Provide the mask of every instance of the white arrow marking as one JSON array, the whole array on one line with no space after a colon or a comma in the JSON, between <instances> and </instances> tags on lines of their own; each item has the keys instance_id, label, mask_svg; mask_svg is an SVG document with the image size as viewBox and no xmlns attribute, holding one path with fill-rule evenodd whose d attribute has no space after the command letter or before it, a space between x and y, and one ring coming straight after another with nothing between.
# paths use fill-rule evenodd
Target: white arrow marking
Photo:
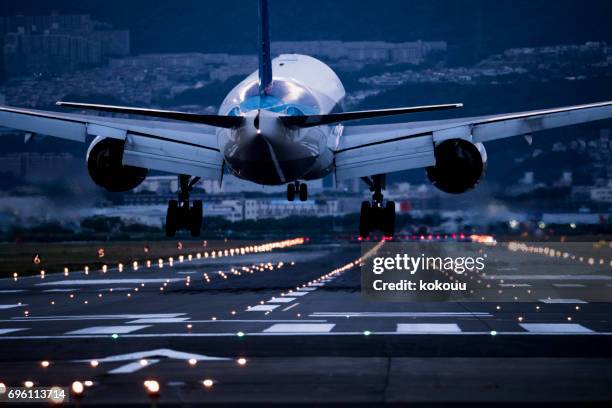
<instances>
[{"instance_id":1,"label":"white arrow marking","mask_svg":"<svg viewBox=\"0 0 612 408\"><path fill-rule=\"evenodd\" d=\"M142 368L158 362L160 357L171 359L186 360L194 359L197 361L221 361L230 360L230 358L218 357L213 357L199 354L182 352L170 349L157 349L145 351L110 356L96 360L103 363L126 361L133 361L133 362L114 369L107 373L111 374L132 373ZM86 359L84 360L73 360L73 362L89 362L93 359ZM143 365L139 361L143 359L147 360L147 364Z\"/></svg>"}]
</instances>

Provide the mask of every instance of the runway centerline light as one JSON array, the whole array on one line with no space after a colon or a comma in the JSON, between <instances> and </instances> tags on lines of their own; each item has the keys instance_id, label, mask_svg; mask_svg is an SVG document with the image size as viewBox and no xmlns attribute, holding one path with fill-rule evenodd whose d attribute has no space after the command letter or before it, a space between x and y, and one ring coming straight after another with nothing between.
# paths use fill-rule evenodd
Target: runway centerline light
<instances>
[{"instance_id":1,"label":"runway centerline light","mask_svg":"<svg viewBox=\"0 0 612 408\"><path fill-rule=\"evenodd\" d=\"M202 381L204 388L210 388L212 387L214 383L212 379L206 379Z\"/></svg>"},{"instance_id":2,"label":"runway centerline light","mask_svg":"<svg viewBox=\"0 0 612 408\"><path fill-rule=\"evenodd\" d=\"M158 394L160 390L160 386L158 382L155 380L146 380L145 382L144 380L144 385L149 395L154 396Z\"/></svg>"},{"instance_id":3,"label":"runway centerline light","mask_svg":"<svg viewBox=\"0 0 612 408\"><path fill-rule=\"evenodd\" d=\"M246 358L242 358L242 357L237 359L237 363L242 366L246 365L247 361Z\"/></svg>"},{"instance_id":4,"label":"runway centerline light","mask_svg":"<svg viewBox=\"0 0 612 408\"><path fill-rule=\"evenodd\" d=\"M497 331L493 330L491 330L490 333L491 336L495 336L497 335Z\"/></svg>"},{"instance_id":5,"label":"runway centerline light","mask_svg":"<svg viewBox=\"0 0 612 408\"><path fill-rule=\"evenodd\" d=\"M28 380L23 383L24 387L28 388L32 388L34 386L34 382L30 380Z\"/></svg>"},{"instance_id":6,"label":"runway centerline light","mask_svg":"<svg viewBox=\"0 0 612 408\"><path fill-rule=\"evenodd\" d=\"M71 386L71 390L72 392L75 396L79 396L83 393L84 389L84 385L82 382L78 381L74 381Z\"/></svg>"},{"instance_id":7,"label":"runway centerline light","mask_svg":"<svg viewBox=\"0 0 612 408\"><path fill-rule=\"evenodd\" d=\"M239 337L244 337L245 335L245 333L241 331L239 331L235 334Z\"/></svg>"},{"instance_id":8,"label":"runway centerline light","mask_svg":"<svg viewBox=\"0 0 612 408\"><path fill-rule=\"evenodd\" d=\"M197 364L197 360L194 358L192 358L188 360L189 365L193 366Z\"/></svg>"},{"instance_id":9,"label":"runway centerline light","mask_svg":"<svg viewBox=\"0 0 612 408\"><path fill-rule=\"evenodd\" d=\"M45 368L49 367L50 363L49 361L45 360L44 361L40 361L42 362L40 363L41 367Z\"/></svg>"},{"instance_id":10,"label":"runway centerline light","mask_svg":"<svg viewBox=\"0 0 612 408\"><path fill-rule=\"evenodd\" d=\"M140 361L139 359L139 363L141 366L145 366L148 365L148 361L145 359L141 359Z\"/></svg>"},{"instance_id":11,"label":"runway centerline light","mask_svg":"<svg viewBox=\"0 0 612 408\"><path fill-rule=\"evenodd\" d=\"M90 363L91 367L98 367L99 363L97 360L91 360Z\"/></svg>"}]
</instances>

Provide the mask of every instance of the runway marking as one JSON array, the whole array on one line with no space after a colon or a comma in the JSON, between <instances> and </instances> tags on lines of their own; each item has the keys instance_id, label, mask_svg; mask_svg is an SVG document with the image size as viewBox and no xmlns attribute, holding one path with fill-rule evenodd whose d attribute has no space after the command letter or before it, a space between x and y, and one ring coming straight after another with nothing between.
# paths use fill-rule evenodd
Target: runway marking
<instances>
[{"instance_id":1,"label":"runway marking","mask_svg":"<svg viewBox=\"0 0 612 408\"><path fill-rule=\"evenodd\" d=\"M514 271L519 269L515 267L505 267L503 268L497 268L497 271Z\"/></svg>"},{"instance_id":2,"label":"runway marking","mask_svg":"<svg viewBox=\"0 0 612 408\"><path fill-rule=\"evenodd\" d=\"M127 314L105 315L58 315L42 316L20 317L13 317L12 320L17 321L21 320L26 321L55 321L62 320L60 321L69 320L115 320L130 319L153 318L170 318L185 315L185 313L175 313L173 314Z\"/></svg>"},{"instance_id":3,"label":"runway marking","mask_svg":"<svg viewBox=\"0 0 612 408\"><path fill-rule=\"evenodd\" d=\"M257 305L247 309L245 310L247 311L271 311L279 307L279 305Z\"/></svg>"},{"instance_id":4,"label":"runway marking","mask_svg":"<svg viewBox=\"0 0 612 408\"><path fill-rule=\"evenodd\" d=\"M27 306L27 304L23 304L24 303L20 304L7 304L1 305L0 303L0 310L9 309L14 308Z\"/></svg>"},{"instance_id":5,"label":"runway marking","mask_svg":"<svg viewBox=\"0 0 612 408\"><path fill-rule=\"evenodd\" d=\"M567 304L569 303L574 304L574 303L585 304L589 302L578 299L542 299L538 300L542 303L549 304Z\"/></svg>"},{"instance_id":6,"label":"runway marking","mask_svg":"<svg viewBox=\"0 0 612 408\"><path fill-rule=\"evenodd\" d=\"M493 280L503 279L512 281L513 280L612 280L612 277L604 275L554 275L489 275L484 276L484 279Z\"/></svg>"},{"instance_id":7,"label":"runway marking","mask_svg":"<svg viewBox=\"0 0 612 408\"><path fill-rule=\"evenodd\" d=\"M66 289L50 289L44 290L41 292L45 293L68 292L75 292L79 290L75 288L68 288Z\"/></svg>"},{"instance_id":8,"label":"runway marking","mask_svg":"<svg viewBox=\"0 0 612 408\"><path fill-rule=\"evenodd\" d=\"M194 271L180 271L176 273L186 275L198 274L200 272Z\"/></svg>"},{"instance_id":9,"label":"runway marking","mask_svg":"<svg viewBox=\"0 0 612 408\"><path fill-rule=\"evenodd\" d=\"M83 285L105 285L118 283L125 284L134 283L132 284L149 283L157 283L172 282L185 281L181 278L142 278L140 279L93 279L89 280L85 279L81 280L65 280L49 282L39 283L35 285L40 286L60 286Z\"/></svg>"},{"instance_id":10,"label":"runway marking","mask_svg":"<svg viewBox=\"0 0 612 408\"><path fill-rule=\"evenodd\" d=\"M96 359L100 362L106 363L111 362L115 362L135 360L146 359L150 357L175 359L184 360L194 359L198 361L217 361L228 360L231 358L223 357L214 357L206 355L183 352L165 348L161 349L155 349L116 355ZM92 359L83 359L81 360L71 360L74 362L88 362Z\"/></svg>"},{"instance_id":11,"label":"runway marking","mask_svg":"<svg viewBox=\"0 0 612 408\"><path fill-rule=\"evenodd\" d=\"M501 287L518 287L516 288L523 287L529 287L533 286L531 284L523 283L501 283L497 285Z\"/></svg>"},{"instance_id":12,"label":"runway marking","mask_svg":"<svg viewBox=\"0 0 612 408\"><path fill-rule=\"evenodd\" d=\"M582 288L587 286L583 284L565 283L553 283L552 286L560 288Z\"/></svg>"},{"instance_id":13,"label":"runway marking","mask_svg":"<svg viewBox=\"0 0 612 408\"><path fill-rule=\"evenodd\" d=\"M24 289L14 289L12 290L0 290L0 293L15 293L26 292L26 290Z\"/></svg>"},{"instance_id":14,"label":"runway marking","mask_svg":"<svg viewBox=\"0 0 612 408\"><path fill-rule=\"evenodd\" d=\"M321 287L325 285L324 283L312 283L307 286L314 287Z\"/></svg>"},{"instance_id":15,"label":"runway marking","mask_svg":"<svg viewBox=\"0 0 612 408\"><path fill-rule=\"evenodd\" d=\"M135 334L126 334L121 337L126 338L165 338L210 337L219 337L236 338L236 332L202 333L182 333L157 333ZM527 335L540 336L612 336L612 332L539 332L517 331L512 331L508 332L497 332L497 336L523 336ZM109 335L68 335L42 335L20 336L0 336L0 341L5 340L37 340L60 339L109 339ZM433 333L424 333L414 332L410 333L396 332L380 332L372 331L370 335L401 336L409 336L413 335L418 336L426 335L445 336L469 335L474 336L492 336L490 331L467 332ZM301 333L298 335L307 336L354 336L363 337L363 331L356 332L333 332ZM285 333L263 332L244 332L248 336L279 336L288 335Z\"/></svg>"},{"instance_id":16,"label":"runway marking","mask_svg":"<svg viewBox=\"0 0 612 408\"><path fill-rule=\"evenodd\" d=\"M94 334L124 334L150 327L150 325L136 325L134 326L95 326L68 332L66 334L78 335L83 334L83 335Z\"/></svg>"},{"instance_id":17,"label":"runway marking","mask_svg":"<svg viewBox=\"0 0 612 408\"><path fill-rule=\"evenodd\" d=\"M454 333L461 332L461 330L457 324L453 323L448 324L446 323L437 324L427 323L398 323L397 326L397 332L408 333L429 333L433 334L442 333Z\"/></svg>"},{"instance_id":18,"label":"runway marking","mask_svg":"<svg viewBox=\"0 0 612 408\"><path fill-rule=\"evenodd\" d=\"M174 317L170 318L144 318L133 320L125 323L128 324L143 324L164 323L178 323L187 321L190 318L186 317Z\"/></svg>"},{"instance_id":19,"label":"runway marking","mask_svg":"<svg viewBox=\"0 0 612 408\"><path fill-rule=\"evenodd\" d=\"M276 297L278 298L273 298L269 300L268 299L268 303L289 303L295 300L297 298L291 297Z\"/></svg>"},{"instance_id":20,"label":"runway marking","mask_svg":"<svg viewBox=\"0 0 612 408\"><path fill-rule=\"evenodd\" d=\"M287 293L286 296L298 297L306 295L310 293L311 292L305 291L299 292L297 291L293 291L295 292Z\"/></svg>"},{"instance_id":21,"label":"runway marking","mask_svg":"<svg viewBox=\"0 0 612 408\"><path fill-rule=\"evenodd\" d=\"M336 324L320 324L298 323L294 323L292 324L275 324L262 331L268 333L313 333L330 332Z\"/></svg>"},{"instance_id":22,"label":"runway marking","mask_svg":"<svg viewBox=\"0 0 612 408\"><path fill-rule=\"evenodd\" d=\"M133 373L139 370L150 366L155 364L160 361L157 359L146 359L146 364L144 365L139 362L139 361L126 364L112 370L108 371L108 374L126 374Z\"/></svg>"},{"instance_id":23,"label":"runway marking","mask_svg":"<svg viewBox=\"0 0 612 408\"><path fill-rule=\"evenodd\" d=\"M485 312L315 312L309 315L311 317L373 317L377 318L382 317L492 317L491 313Z\"/></svg>"},{"instance_id":24,"label":"runway marking","mask_svg":"<svg viewBox=\"0 0 612 408\"><path fill-rule=\"evenodd\" d=\"M283 311L287 311L299 305L299 302L297 302L293 304L281 310Z\"/></svg>"},{"instance_id":25,"label":"runway marking","mask_svg":"<svg viewBox=\"0 0 612 408\"><path fill-rule=\"evenodd\" d=\"M519 325L529 332L542 333L592 333L594 331L579 324L573 323L521 323Z\"/></svg>"},{"instance_id":26,"label":"runway marking","mask_svg":"<svg viewBox=\"0 0 612 408\"><path fill-rule=\"evenodd\" d=\"M28 330L28 328L0 328L0 335L11 333L24 330Z\"/></svg>"},{"instance_id":27,"label":"runway marking","mask_svg":"<svg viewBox=\"0 0 612 408\"><path fill-rule=\"evenodd\" d=\"M302 287L298 289L298 291L305 292L309 292L317 290L317 288L315 287Z\"/></svg>"}]
</instances>

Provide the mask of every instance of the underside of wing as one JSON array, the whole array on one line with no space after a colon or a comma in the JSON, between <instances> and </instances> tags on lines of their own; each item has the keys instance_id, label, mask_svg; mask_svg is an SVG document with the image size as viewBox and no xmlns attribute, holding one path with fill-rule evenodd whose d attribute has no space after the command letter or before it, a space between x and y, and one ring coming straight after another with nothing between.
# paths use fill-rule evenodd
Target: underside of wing
<instances>
[{"instance_id":1,"label":"underside of wing","mask_svg":"<svg viewBox=\"0 0 612 408\"><path fill-rule=\"evenodd\" d=\"M189 123L140 120L62 113L0 106L0 126L22 130L27 132L61 138L85 143L88 137L119 139L124 142L123 164L177 174L186 174L211 179L220 179L222 174L223 157L218 148L215 127Z\"/></svg>"},{"instance_id":2,"label":"underside of wing","mask_svg":"<svg viewBox=\"0 0 612 408\"><path fill-rule=\"evenodd\" d=\"M433 121L403 123L383 125L346 126L340 139L335 154L336 176L338 180L392 172L436 165L435 149L437 144L450 139L462 139L475 144L514 136L529 135L538 131L593 121L612 118L612 101L606 102L507 114Z\"/></svg>"}]
</instances>

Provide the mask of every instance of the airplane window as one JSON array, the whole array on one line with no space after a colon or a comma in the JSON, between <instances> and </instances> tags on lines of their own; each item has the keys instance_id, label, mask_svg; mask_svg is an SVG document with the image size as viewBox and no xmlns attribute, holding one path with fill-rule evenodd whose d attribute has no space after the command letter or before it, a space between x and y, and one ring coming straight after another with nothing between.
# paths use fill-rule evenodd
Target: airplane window
<instances>
[{"instance_id":1,"label":"airplane window","mask_svg":"<svg viewBox=\"0 0 612 408\"><path fill-rule=\"evenodd\" d=\"M239 116L240 112L240 108L236 106L237 107L234 107L229 111L227 115L230 116Z\"/></svg>"}]
</instances>

